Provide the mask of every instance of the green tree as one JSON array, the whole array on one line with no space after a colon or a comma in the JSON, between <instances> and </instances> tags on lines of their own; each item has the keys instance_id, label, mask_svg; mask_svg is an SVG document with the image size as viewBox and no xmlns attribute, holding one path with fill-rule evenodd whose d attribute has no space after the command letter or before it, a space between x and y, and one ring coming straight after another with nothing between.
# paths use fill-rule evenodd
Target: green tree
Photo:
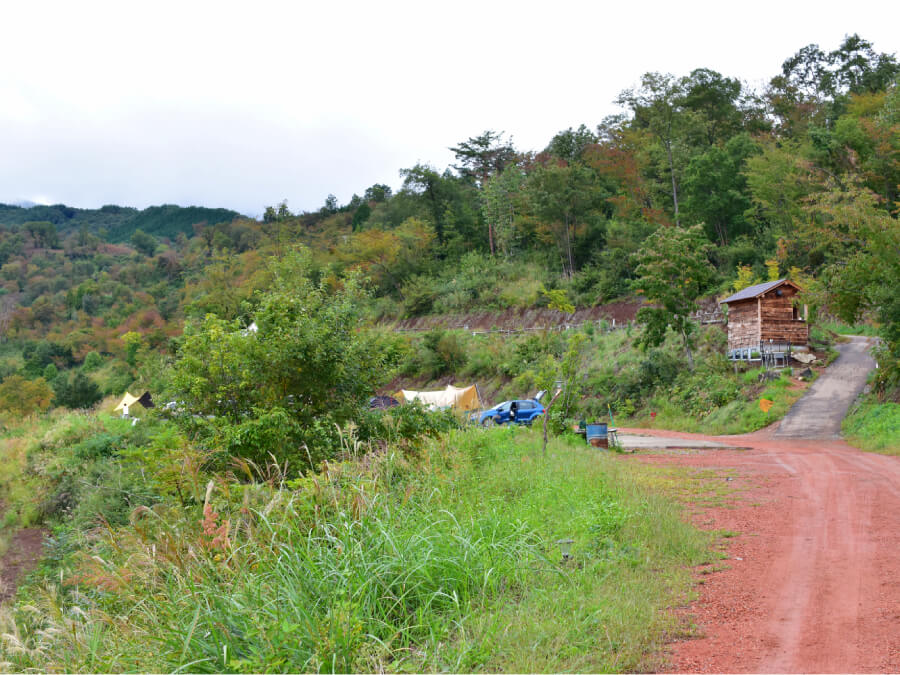
<instances>
[{"instance_id":1,"label":"green tree","mask_svg":"<svg viewBox=\"0 0 900 675\"><path fill-rule=\"evenodd\" d=\"M483 190L491 176L502 173L506 167L514 163L517 156L516 150L511 143L503 142L504 132L497 133L489 130L479 136L471 138L449 149L454 153L459 164L453 166L464 180L470 181L479 188ZM487 221L487 229L489 249L492 257L495 253L495 240L492 221Z\"/></svg>"},{"instance_id":2,"label":"green tree","mask_svg":"<svg viewBox=\"0 0 900 675\"><path fill-rule=\"evenodd\" d=\"M210 315L199 325L187 325L172 375L173 395L185 402L187 408L201 415L215 415L214 419L200 423L216 448L260 462L269 462L270 453L280 461L289 460L297 467L329 457L339 443L334 427L354 418L365 401L385 379L393 363L393 352L383 348L375 333L361 328L360 302L364 295L358 279L350 275L335 292L310 280L310 255L303 249L272 263L272 287L259 295L255 317L257 332L241 330L237 322L222 320Z\"/></svg>"},{"instance_id":3,"label":"green tree","mask_svg":"<svg viewBox=\"0 0 900 675\"><path fill-rule=\"evenodd\" d=\"M802 216L802 199L814 189L810 179L810 169L798 144L791 142L768 142L763 144L761 153L746 158L744 171L750 196L750 207L746 213L749 220L766 229L770 229L779 235L792 233L796 224Z\"/></svg>"},{"instance_id":4,"label":"green tree","mask_svg":"<svg viewBox=\"0 0 900 675\"><path fill-rule=\"evenodd\" d=\"M602 220L600 209L605 203L606 194L598 183L596 173L580 164L567 165L551 164L535 168L529 176L526 185L532 212L539 222L545 238L555 243L559 252L564 275L569 279L576 273L576 243L580 235L588 232L588 226Z\"/></svg>"},{"instance_id":5,"label":"green tree","mask_svg":"<svg viewBox=\"0 0 900 675\"><path fill-rule=\"evenodd\" d=\"M131 368L135 368L137 364L136 361L138 352L142 344L143 340L142 336L138 333L133 331L127 331L121 338L126 350L126 361Z\"/></svg>"},{"instance_id":6,"label":"green tree","mask_svg":"<svg viewBox=\"0 0 900 675\"><path fill-rule=\"evenodd\" d=\"M504 168L515 161L517 154L515 149L511 142L504 142L504 132L496 132L489 130L479 136L470 138L456 146L449 148L454 153L459 164L453 166L462 177L473 181L481 188L492 175L502 172Z\"/></svg>"},{"instance_id":7,"label":"green tree","mask_svg":"<svg viewBox=\"0 0 900 675\"><path fill-rule=\"evenodd\" d=\"M51 382L59 375L59 371L55 364L49 363L44 369L42 376L45 381Z\"/></svg>"},{"instance_id":8,"label":"green tree","mask_svg":"<svg viewBox=\"0 0 900 675\"><path fill-rule=\"evenodd\" d=\"M423 211L420 215L430 220L437 238L439 255L455 254L459 255L475 247L480 247L487 243L483 238L479 219L478 196L476 188L469 182L455 176L447 169L442 175L426 164L419 164L409 169L399 171L404 180L404 190L385 204L392 206L396 204L401 205L411 197L420 203ZM374 216L369 220L376 220Z\"/></svg>"},{"instance_id":9,"label":"green tree","mask_svg":"<svg viewBox=\"0 0 900 675\"><path fill-rule=\"evenodd\" d=\"M52 222L44 221L38 221L34 222L28 222L23 224L23 228L31 235L35 242L35 246L41 248L55 248L59 246L59 238L56 227Z\"/></svg>"},{"instance_id":10,"label":"green tree","mask_svg":"<svg viewBox=\"0 0 900 675\"><path fill-rule=\"evenodd\" d=\"M824 250L825 262L810 295L843 320L853 323L863 312L874 312L878 317L884 344L881 350L876 385L882 395L896 395L900 382L900 294L896 291L900 274L900 223L881 207L878 196L867 189L849 185L835 186L817 195L804 208L809 217L801 233L808 245Z\"/></svg>"},{"instance_id":11,"label":"green tree","mask_svg":"<svg viewBox=\"0 0 900 675\"><path fill-rule=\"evenodd\" d=\"M0 412L15 418L23 417L38 412L42 412L49 407L53 399L53 390L43 378L38 378L34 380L30 380L15 374L5 378L0 386Z\"/></svg>"},{"instance_id":12,"label":"green tree","mask_svg":"<svg viewBox=\"0 0 900 675\"><path fill-rule=\"evenodd\" d=\"M706 139L710 146L716 143L723 143L742 130L744 113L739 106L742 90L740 80L726 77L715 71L704 68L694 69L688 76L681 79L680 86L682 91L681 102L685 109L701 114L706 131Z\"/></svg>"},{"instance_id":13,"label":"green tree","mask_svg":"<svg viewBox=\"0 0 900 675\"><path fill-rule=\"evenodd\" d=\"M55 395L56 401L59 405L74 409L90 408L101 399L102 395L98 385L80 371L76 371L67 376L63 374L54 381Z\"/></svg>"},{"instance_id":14,"label":"green tree","mask_svg":"<svg viewBox=\"0 0 900 675\"><path fill-rule=\"evenodd\" d=\"M780 120L780 130L784 134L800 139L812 122L824 127L829 127L844 108L851 94L873 93L887 89L900 73L900 66L893 55L876 52L871 43L854 34L846 37L837 49L826 53L816 44L807 45L782 63L782 72L770 81L767 95L773 112Z\"/></svg>"},{"instance_id":15,"label":"green tree","mask_svg":"<svg viewBox=\"0 0 900 675\"><path fill-rule=\"evenodd\" d=\"M130 241L132 245L137 251L146 256L149 257L153 256L156 251L158 244L156 238L151 235L146 233L140 229L136 229L132 235Z\"/></svg>"},{"instance_id":16,"label":"green tree","mask_svg":"<svg viewBox=\"0 0 900 675\"><path fill-rule=\"evenodd\" d=\"M683 170L691 154L689 136L698 129L697 117L685 108L684 101L685 94L683 82L672 75L652 72L643 74L640 87L621 92L616 102L631 109L634 116L633 124L640 128L648 130L664 151L664 174L668 174L675 224L680 225L679 188Z\"/></svg>"},{"instance_id":17,"label":"green tree","mask_svg":"<svg viewBox=\"0 0 900 675\"><path fill-rule=\"evenodd\" d=\"M391 198L392 190L387 184L375 184L366 189L363 199L367 202L381 203L386 201Z\"/></svg>"},{"instance_id":18,"label":"green tree","mask_svg":"<svg viewBox=\"0 0 900 675\"><path fill-rule=\"evenodd\" d=\"M557 133L550 142L545 151L552 156L569 162L582 161L585 151L591 146L598 142L598 137L582 123L577 129L569 128Z\"/></svg>"},{"instance_id":19,"label":"green tree","mask_svg":"<svg viewBox=\"0 0 900 675\"><path fill-rule=\"evenodd\" d=\"M401 292L402 283L412 274L420 270L428 259L434 239L434 233L431 227L418 218L410 218L393 230L370 229L355 233L348 238L346 242L336 249L337 258L352 268L363 270L382 292Z\"/></svg>"},{"instance_id":20,"label":"green tree","mask_svg":"<svg viewBox=\"0 0 900 675\"><path fill-rule=\"evenodd\" d=\"M647 239L636 257L638 262L633 289L647 298L651 305L642 307L637 314L637 321L645 325L644 331L638 342L644 348L657 346L663 342L668 328L672 328L681 336L689 367L693 370L693 336L696 326L689 316L698 309L697 299L709 286L715 277L715 271L707 257L710 244L703 232L702 226L695 226L689 229L662 227Z\"/></svg>"},{"instance_id":21,"label":"green tree","mask_svg":"<svg viewBox=\"0 0 900 675\"><path fill-rule=\"evenodd\" d=\"M542 453L545 457L548 438L548 420L552 415L554 430L558 433L564 430L570 413L576 402L581 398L578 383L578 376L582 359L582 347L587 338L583 333L577 333L570 338L567 350L559 363L556 382L560 385L552 395L546 406L545 413L542 417L542 430L543 436ZM562 410L556 407L557 403L562 406ZM545 378L546 374L542 374L538 377Z\"/></svg>"},{"instance_id":22,"label":"green tree","mask_svg":"<svg viewBox=\"0 0 900 675\"><path fill-rule=\"evenodd\" d=\"M488 225L497 248L505 255L509 255L516 229L516 221L520 217L521 205L521 193L526 180L525 172L519 167L515 165L510 165L487 181L482 193L481 211L483 219Z\"/></svg>"},{"instance_id":23,"label":"green tree","mask_svg":"<svg viewBox=\"0 0 900 675\"><path fill-rule=\"evenodd\" d=\"M694 157L687 166L684 175L684 210L694 222L706 223L708 237L725 247L736 236L748 233L749 227L745 215L751 205L746 177L743 171L748 158L759 152L759 148L747 134L742 133L731 138L723 147L713 146L703 154Z\"/></svg>"},{"instance_id":24,"label":"green tree","mask_svg":"<svg viewBox=\"0 0 900 675\"><path fill-rule=\"evenodd\" d=\"M88 372L95 370L101 366L104 361L98 352L93 350L85 356L83 364L83 369Z\"/></svg>"}]
</instances>

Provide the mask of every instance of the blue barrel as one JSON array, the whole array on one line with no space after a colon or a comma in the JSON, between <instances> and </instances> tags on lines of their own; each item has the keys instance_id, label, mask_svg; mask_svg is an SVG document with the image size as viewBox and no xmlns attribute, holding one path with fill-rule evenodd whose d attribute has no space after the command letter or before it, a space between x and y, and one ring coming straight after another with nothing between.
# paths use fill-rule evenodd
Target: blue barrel
<instances>
[{"instance_id":1,"label":"blue barrel","mask_svg":"<svg viewBox=\"0 0 900 675\"><path fill-rule=\"evenodd\" d=\"M595 447L607 447L607 435L608 427L607 423L588 423L586 426L586 438L588 443Z\"/></svg>"}]
</instances>

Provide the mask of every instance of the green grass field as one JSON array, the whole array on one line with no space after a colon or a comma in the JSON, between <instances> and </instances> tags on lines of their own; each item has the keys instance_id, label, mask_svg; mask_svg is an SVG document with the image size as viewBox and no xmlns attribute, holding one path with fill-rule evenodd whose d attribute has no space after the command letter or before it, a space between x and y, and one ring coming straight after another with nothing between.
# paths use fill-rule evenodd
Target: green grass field
<instances>
[{"instance_id":1,"label":"green grass field","mask_svg":"<svg viewBox=\"0 0 900 675\"><path fill-rule=\"evenodd\" d=\"M2 618L2 659L4 670L120 672L455 671L632 671L658 668L664 641L690 630L667 611L691 597L693 566L714 560L713 536L685 524L676 495L687 486L695 496L706 490L702 477L688 478L558 438L543 457L537 429L472 430L448 433L405 456L394 448L326 466L322 472L284 483L272 468L258 472L253 484L217 477L183 507L172 496L132 508L117 524L97 518L91 528L75 529L59 519L45 565ZM79 438L85 422L106 427L106 435L129 447L139 445L138 431L86 418L56 420L27 451L33 462L45 456L39 448L52 448L65 465L67 452L98 455L98 442ZM132 475L128 490L140 493L142 476L129 473L136 450L105 455L106 475ZM557 540L573 539L572 558L564 563ZM115 515L110 501L101 507Z\"/></svg>"}]
</instances>

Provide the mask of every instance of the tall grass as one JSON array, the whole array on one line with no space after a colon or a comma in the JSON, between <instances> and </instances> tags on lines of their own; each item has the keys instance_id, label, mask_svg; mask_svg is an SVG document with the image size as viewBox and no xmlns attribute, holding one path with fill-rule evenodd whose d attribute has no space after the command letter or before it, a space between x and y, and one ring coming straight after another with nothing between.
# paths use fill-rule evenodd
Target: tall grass
<instances>
[{"instance_id":1,"label":"tall grass","mask_svg":"<svg viewBox=\"0 0 900 675\"><path fill-rule=\"evenodd\" d=\"M870 323L864 323L848 324L835 320L829 321L820 321L816 324L823 329L839 335L862 335L876 337L880 335L880 331L879 327Z\"/></svg>"},{"instance_id":2,"label":"tall grass","mask_svg":"<svg viewBox=\"0 0 900 675\"><path fill-rule=\"evenodd\" d=\"M683 602L690 588L689 566L708 559L708 537L682 522L678 505L640 486L651 468L623 462L584 446L555 441L544 458L536 431L499 429L452 432L427 444L416 458L405 458L389 451L325 467L321 473L286 483L239 484L221 477L211 484L204 502L182 508L170 502L136 508L126 526L103 525L82 538L79 552L65 558L28 589L3 619L2 665L8 670L241 672L282 671L491 671L628 670L655 667L663 639L680 629L664 608ZM555 541L574 538L573 560L563 563Z\"/></svg>"},{"instance_id":3,"label":"tall grass","mask_svg":"<svg viewBox=\"0 0 900 675\"><path fill-rule=\"evenodd\" d=\"M880 403L872 396L870 400L864 400L853 407L848 415L842 422L842 430L849 442L861 449L891 455L900 455L900 403L892 402Z\"/></svg>"}]
</instances>

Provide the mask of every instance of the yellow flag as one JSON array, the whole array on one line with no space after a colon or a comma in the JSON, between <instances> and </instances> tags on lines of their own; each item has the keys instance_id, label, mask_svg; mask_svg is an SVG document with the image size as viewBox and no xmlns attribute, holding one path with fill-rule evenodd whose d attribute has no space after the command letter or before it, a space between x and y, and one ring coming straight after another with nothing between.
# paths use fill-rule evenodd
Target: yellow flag
<instances>
[{"instance_id":1,"label":"yellow flag","mask_svg":"<svg viewBox=\"0 0 900 675\"><path fill-rule=\"evenodd\" d=\"M764 413L768 413L771 408L773 404L773 401L764 398L759 400L759 406Z\"/></svg>"}]
</instances>

